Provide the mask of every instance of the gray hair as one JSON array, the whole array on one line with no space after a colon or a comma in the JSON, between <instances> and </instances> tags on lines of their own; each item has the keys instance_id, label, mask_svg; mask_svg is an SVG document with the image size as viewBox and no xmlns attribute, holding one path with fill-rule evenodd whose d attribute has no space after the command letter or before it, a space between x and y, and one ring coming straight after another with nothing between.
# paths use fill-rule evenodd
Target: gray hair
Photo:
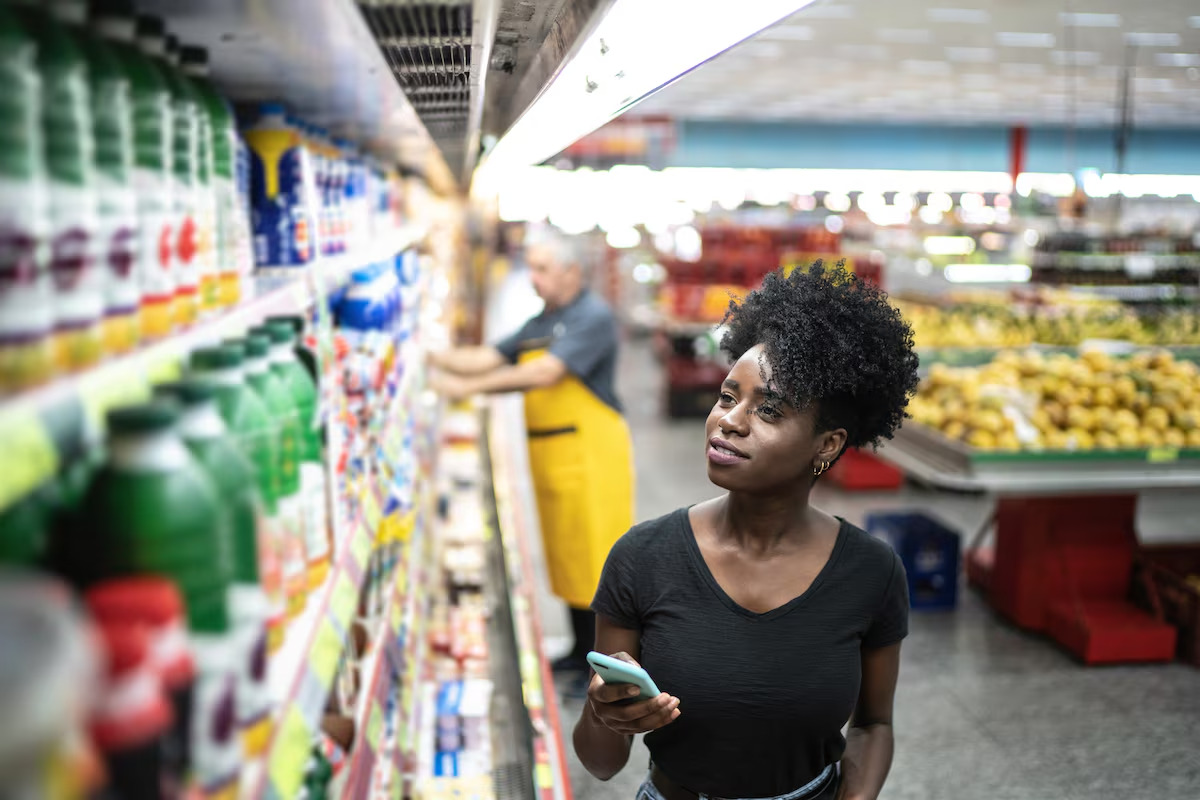
<instances>
[{"instance_id":1,"label":"gray hair","mask_svg":"<svg viewBox=\"0 0 1200 800\"><path fill-rule=\"evenodd\" d=\"M586 278L590 272L588 260L583 243L579 237L566 235L554 230L542 229L540 230L530 230L526 237L524 245L526 249L537 247L548 252L556 263L563 267L579 267Z\"/></svg>"}]
</instances>

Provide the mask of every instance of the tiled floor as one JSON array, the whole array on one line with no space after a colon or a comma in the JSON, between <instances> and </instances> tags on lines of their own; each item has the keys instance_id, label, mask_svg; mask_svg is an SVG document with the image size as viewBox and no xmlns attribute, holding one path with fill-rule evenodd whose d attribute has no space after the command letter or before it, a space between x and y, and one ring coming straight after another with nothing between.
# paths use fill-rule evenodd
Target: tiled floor
<instances>
[{"instance_id":1,"label":"tiled floor","mask_svg":"<svg viewBox=\"0 0 1200 800\"><path fill-rule=\"evenodd\" d=\"M896 703L896 759L882 797L888 800L1081 800L1108 797L1135 800L1200 799L1200 672L1186 666L1083 668L1046 639L1025 634L999 621L973 592L963 592L956 612L939 614L914 614L904 652ZM647 347L635 341L624 348L620 388L634 433L638 468L638 519L646 519L713 495L699 452L703 436L699 421L669 422L659 415L660 377ZM930 508L963 531L974 530L990 509L986 498L906 488L897 494L847 495L823 487L813 502L856 523L872 508L912 505ZM582 708L577 701L563 700L564 736L575 800L632 800L644 774L649 755L639 741L627 768L607 784L588 776L570 749L570 729ZM1195 498L1181 504L1163 497L1165 511L1151 513L1146 524L1176 531L1179 525L1162 517L1173 509L1196 529ZM560 637L567 631L561 608L547 593L543 609L548 634Z\"/></svg>"}]
</instances>

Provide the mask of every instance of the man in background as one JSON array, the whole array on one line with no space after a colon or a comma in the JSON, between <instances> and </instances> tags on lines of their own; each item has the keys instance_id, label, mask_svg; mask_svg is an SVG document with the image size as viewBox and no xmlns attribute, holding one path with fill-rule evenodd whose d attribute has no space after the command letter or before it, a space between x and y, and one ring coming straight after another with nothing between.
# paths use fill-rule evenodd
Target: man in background
<instances>
[{"instance_id":1,"label":"man in background","mask_svg":"<svg viewBox=\"0 0 1200 800\"><path fill-rule=\"evenodd\" d=\"M452 400L483 393L524 392L530 462L551 588L568 605L575 641L571 654L555 663L555 670L585 672L588 667L585 657L594 644L595 624L590 605L611 545L633 524L633 465L631 440L614 387L619 332L612 312L601 298L585 287L586 277L581 262L565 239L555 238L528 245L524 254L534 288L544 303L544 310L494 346L462 347L431 355L430 364L445 373L433 376L433 387Z\"/></svg>"}]
</instances>

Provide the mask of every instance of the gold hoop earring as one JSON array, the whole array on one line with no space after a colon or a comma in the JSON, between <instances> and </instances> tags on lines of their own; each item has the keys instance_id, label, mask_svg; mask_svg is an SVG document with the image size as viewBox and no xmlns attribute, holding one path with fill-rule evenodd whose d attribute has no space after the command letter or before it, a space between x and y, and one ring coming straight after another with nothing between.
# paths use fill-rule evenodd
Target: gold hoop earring
<instances>
[{"instance_id":1,"label":"gold hoop earring","mask_svg":"<svg viewBox=\"0 0 1200 800\"><path fill-rule=\"evenodd\" d=\"M814 476L819 476L829 469L830 465L829 461L824 461L819 468L814 467L813 472Z\"/></svg>"}]
</instances>

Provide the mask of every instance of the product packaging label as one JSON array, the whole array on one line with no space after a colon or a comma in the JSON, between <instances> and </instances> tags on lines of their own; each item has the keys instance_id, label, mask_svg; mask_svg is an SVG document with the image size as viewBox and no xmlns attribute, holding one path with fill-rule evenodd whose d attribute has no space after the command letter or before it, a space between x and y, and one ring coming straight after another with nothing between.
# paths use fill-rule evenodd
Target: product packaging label
<instances>
[{"instance_id":1,"label":"product packaging label","mask_svg":"<svg viewBox=\"0 0 1200 800\"><path fill-rule=\"evenodd\" d=\"M232 637L193 636L192 649L196 667L196 678L194 686L191 744L192 770L196 782L206 796L224 795L230 785L237 786L242 758L236 711L236 671L233 667L235 654Z\"/></svg>"},{"instance_id":2,"label":"product packaging label","mask_svg":"<svg viewBox=\"0 0 1200 800\"><path fill-rule=\"evenodd\" d=\"M136 270L141 293L143 335L153 340L169 335L174 326L172 307L176 285L174 264L175 252L172 219L171 186L160 174L151 170L137 169L135 175L139 222Z\"/></svg>"},{"instance_id":3,"label":"product packaging label","mask_svg":"<svg viewBox=\"0 0 1200 800\"><path fill-rule=\"evenodd\" d=\"M97 362L101 356L100 325L104 310L104 289L105 277L101 269L103 246L98 237L98 219L95 193L89 189L53 180L49 185L50 233L50 272L53 282L56 350L60 368L69 370L81 368Z\"/></svg>"},{"instance_id":4,"label":"product packaging label","mask_svg":"<svg viewBox=\"0 0 1200 800\"><path fill-rule=\"evenodd\" d=\"M37 182L20 182L0 178L0 391L24 388L49 378L53 368L50 346L50 333L53 325L52 284L47 263L45 193Z\"/></svg>"}]
</instances>

